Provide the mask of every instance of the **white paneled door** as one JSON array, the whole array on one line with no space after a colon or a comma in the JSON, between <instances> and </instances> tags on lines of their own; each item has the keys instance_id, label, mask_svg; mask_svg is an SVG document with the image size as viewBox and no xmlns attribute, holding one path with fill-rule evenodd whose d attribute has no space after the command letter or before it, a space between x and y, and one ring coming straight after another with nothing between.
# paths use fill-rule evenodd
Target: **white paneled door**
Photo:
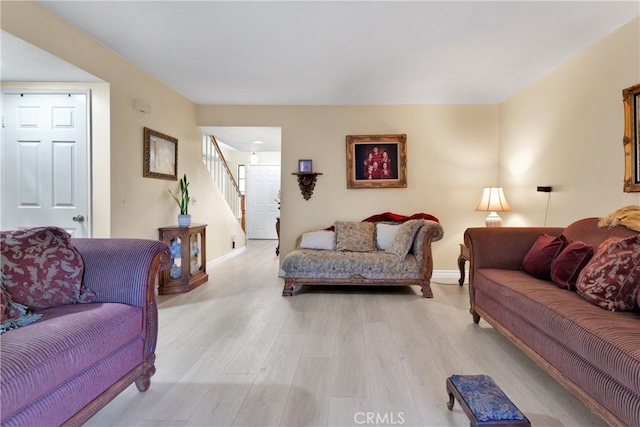
<instances>
[{"instance_id":1,"label":"white paneled door","mask_svg":"<svg viewBox=\"0 0 640 427\"><path fill-rule=\"evenodd\" d=\"M280 187L280 166L258 165L249 165L247 168L247 191L246 195L247 209L247 239L277 239L277 235L275 227L276 219L279 216L278 205L275 200L278 194Z\"/></svg>"},{"instance_id":2,"label":"white paneled door","mask_svg":"<svg viewBox=\"0 0 640 427\"><path fill-rule=\"evenodd\" d=\"M90 237L89 182L88 93L5 93L3 95L4 117L2 152L2 198L3 208L2 229L14 229L46 225L54 225L65 229L75 237Z\"/></svg>"}]
</instances>

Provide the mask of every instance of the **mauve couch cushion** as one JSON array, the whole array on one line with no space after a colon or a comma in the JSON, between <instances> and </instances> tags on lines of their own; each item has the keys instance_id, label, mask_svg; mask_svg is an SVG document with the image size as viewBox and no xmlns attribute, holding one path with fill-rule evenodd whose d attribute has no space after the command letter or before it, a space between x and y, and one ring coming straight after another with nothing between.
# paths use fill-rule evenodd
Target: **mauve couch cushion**
<instances>
[{"instance_id":1,"label":"mauve couch cushion","mask_svg":"<svg viewBox=\"0 0 640 427\"><path fill-rule=\"evenodd\" d=\"M142 357L144 344L143 339L136 339L93 365L88 369L80 373L51 392L32 402L26 408L8 418L3 418L1 427L23 427L27 426L54 427L59 426L70 418L81 408L88 404L138 365Z\"/></svg>"},{"instance_id":2,"label":"mauve couch cushion","mask_svg":"<svg viewBox=\"0 0 640 427\"><path fill-rule=\"evenodd\" d=\"M533 278L521 271L490 269L481 269L476 271L474 286L476 290L476 301L480 307L485 296L497 302L506 310L534 325L557 342L562 344L631 390L640 390L640 372L637 368L640 364L640 313L608 312L586 301L574 292L568 292L545 281ZM512 331L516 336L520 336L519 331Z\"/></svg>"},{"instance_id":3,"label":"mauve couch cushion","mask_svg":"<svg viewBox=\"0 0 640 427\"><path fill-rule=\"evenodd\" d=\"M605 368L596 366L585 359L583 355L562 343L516 312L518 308L506 306L492 295L481 292L476 292L476 304L491 314L496 321L513 333L533 350L580 388L584 390L596 401L615 414L623 422L619 425L640 426L640 390L630 388L613 377L611 373L612 368L607 363ZM575 297L575 293L556 288L556 290ZM613 358L612 364L617 363L620 359ZM620 313L626 315L631 313Z\"/></svg>"},{"instance_id":4,"label":"mauve couch cushion","mask_svg":"<svg viewBox=\"0 0 640 427\"><path fill-rule=\"evenodd\" d=\"M124 304L112 303L68 305L54 307L39 311L43 316L38 322L3 334L0 349L0 400L3 418L7 417L48 393L89 367L140 336L142 332L142 309Z\"/></svg>"}]
</instances>

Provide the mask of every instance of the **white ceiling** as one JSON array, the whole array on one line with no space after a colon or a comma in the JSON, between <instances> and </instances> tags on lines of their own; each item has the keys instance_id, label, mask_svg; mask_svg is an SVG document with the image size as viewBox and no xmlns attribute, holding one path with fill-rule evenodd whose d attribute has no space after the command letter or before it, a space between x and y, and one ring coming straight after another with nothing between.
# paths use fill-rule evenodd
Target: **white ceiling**
<instances>
[{"instance_id":1,"label":"white ceiling","mask_svg":"<svg viewBox=\"0 0 640 427\"><path fill-rule=\"evenodd\" d=\"M102 82L102 80L47 52L20 39L5 31L0 31L0 59L1 63L0 74L2 81L39 82Z\"/></svg>"},{"instance_id":2,"label":"white ceiling","mask_svg":"<svg viewBox=\"0 0 640 427\"><path fill-rule=\"evenodd\" d=\"M198 104L237 105L350 105L456 103L498 103L640 14L639 0L618 2L570 1L493 2L483 1L395 1L284 1L98 1L43 1L39 3ZM78 82L102 80L2 30L0 36L1 81ZM280 128L248 127L216 127L203 130L215 134L219 141L241 151L280 151Z\"/></svg>"},{"instance_id":3,"label":"white ceiling","mask_svg":"<svg viewBox=\"0 0 640 427\"><path fill-rule=\"evenodd\" d=\"M281 127L205 127L201 129L207 134L213 134L218 142L226 145L236 150L243 152L281 152Z\"/></svg>"},{"instance_id":4,"label":"white ceiling","mask_svg":"<svg viewBox=\"0 0 640 427\"><path fill-rule=\"evenodd\" d=\"M636 0L623 2L603 1L468 2L416 1L403 2L335 1L273 2L207 1L41 1L41 5L55 13L198 104L341 105L450 103L498 103L638 15L640 3Z\"/></svg>"}]
</instances>

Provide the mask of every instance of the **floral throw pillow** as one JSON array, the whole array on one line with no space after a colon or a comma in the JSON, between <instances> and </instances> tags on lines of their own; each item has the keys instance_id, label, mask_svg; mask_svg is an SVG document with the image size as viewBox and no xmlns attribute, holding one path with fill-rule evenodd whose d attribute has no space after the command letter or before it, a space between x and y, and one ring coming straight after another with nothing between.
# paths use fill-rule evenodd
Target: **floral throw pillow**
<instances>
[{"instance_id":1,"label":"floral throw pillow","mask_svg":"<svg viewBox=\"0 0 640 427\"><path fill-rule=\"evenodd\" d=\"M335 223L336 239L336 250L341 251L368 252L377 250L376 249L374 233L375 224L368 222L343 222L339 221Z\"/></svg>"},{"instance_id":2,"label":"floral throw pillow","mask_svg":"<svg viewBox=\"0 0 640 427\"><path fill-rule=\"evenodd\" d=\"M631 311L635 308L637 294L640 287L640 234L616 241L608 240L602 243L591 260L579 274L576 286L578 294L601 307L611 311Z\"/></svg>"},{"instance_id":3,"label":"floral throw pillow","mask_svg":"<svg viewBox=\"0 0 640 427\"><path fill-rule=\"evenodd\" d=\"M14 302L36 309L42 309L54 306L82 302L93 302L96 297L94 293L81 285L84 268L84 264L80 254L71 244L69 235L65 230L55 227L38 227L22 230L4 231L0 232L1 269L4 286Z\"/></svg>"},{"instance_id":4,"label":"floral throw pillow","mask_svg":"<svg viewBox=\"0 0 640 427\"><path fill-rule=\"evenodd\" d=\"M415 235L423 224L424 220L410 220L402 223L391 245L387 248L385 252L395 255L397 259L401 261L404 260L412 246Z\"/></svg>"}]
</instances>

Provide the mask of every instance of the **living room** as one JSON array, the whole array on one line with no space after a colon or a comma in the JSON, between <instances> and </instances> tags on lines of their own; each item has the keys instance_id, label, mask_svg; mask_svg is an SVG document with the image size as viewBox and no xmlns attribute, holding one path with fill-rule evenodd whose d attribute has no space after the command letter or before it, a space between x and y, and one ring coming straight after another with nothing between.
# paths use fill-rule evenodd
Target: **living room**
<instances>
[{"instance_id":1,"label":"living room","mask_svg":"<svg viewBox=\"0 0 640 427\"><path fill-rule=\"evenodd\" d=\"M300 232L326 227L338 218L356 220L388 210L408 215L418 212L429 212L442 220L446 236L434 250L435 271L455 271L459 243L466 227L482 224L484 216L474 210L484 186L501 185L514 211L504 217L505 225L541 225L545 219L546 195L535 191L537 185L554 185L546 225L566 225L576 218L605 215L618 207L638 203L638 195L622 192L623 152L621 146L623 123L621 90L638 82L637 22L631 15L628 23L500 103L477 105L272 106L210 106L196 105L34 2L12 2L3 4L2 29L102 79L108 88L106 99L93 99L98 107L110 105L106 121L94 116L94 133L99 134L93 148L100 155L92 161L101 178L94 180L94 236L130 236L156 238L157 228L172 223L176 210L166 190L176 188L168 182L142 178L142 127L149 127L179 139L179 175L187 171L200 204L192 207L194 220L210 224L209 233L219 237L208 242L209 259L218 259L231 251L231 235L239 234L200 161L201 137L199 126L282 126L282 223L282 252L290 252ZM345 134L407 133L408 137L408 188L384 190L385 207L379 208L379 197L371 197L372 190L347 190L344 166ZM296 180L288 173L296 171L298 159L312 158L314 170L322 172L312 198L306 202L300 195ZM130 103L140 97L153 107L148 116L133 110ZM25 86L3 82L4 88Z\"/></svg>"},{"instance_id":2,"label":"living room","mask_svg":"<svg viewBox=\"0 0 640 427\"><path fill-rule=\"evenodd\" d=\"M498 102L474 104L374 105L198 105L61 19L36 2L2 2L2 30L40 48L99 78L102 82L84 83L2 82L3 89L25 89L81 86L93 89L93 237L133 237L157 239L158 228L174 222L177 211L166 190L176 188L176 183L142 177L142 129L147 126L179 139L179 174L188 173L198 203L190 212L197 222L208 223L208 258L215 260L232 252L230 236L242 234L201 162L201 126L278 126L282 128L282 203L281 258L294 248L296 237L303 232L323 228L338 220L357 220L386 211L409 215L419 212L431 213L440 219L446 235L434 247L434 278L452 278L457 272L456 261L465 228L483 225L484 213L473 212L484 186L501 185L514 211L503 215L504 226L567 225L580 218L605 215L622 206L640 203L639 194L622 192L624 166L622 90L640 81L640 23L637 10L620 26ZM345 135L407 133L408 137L408 187L403 189L348 190L346 186ZM311 199L304 200L293 175L299 159L312 159L314 171L322 172ZM132 109L133 99L143 99L152 106L150 115ZM547 195L535 191L538 185L553 185L547 216ZM447 301L448 287L435 296Z\"/></svg>"}]
</instances>

